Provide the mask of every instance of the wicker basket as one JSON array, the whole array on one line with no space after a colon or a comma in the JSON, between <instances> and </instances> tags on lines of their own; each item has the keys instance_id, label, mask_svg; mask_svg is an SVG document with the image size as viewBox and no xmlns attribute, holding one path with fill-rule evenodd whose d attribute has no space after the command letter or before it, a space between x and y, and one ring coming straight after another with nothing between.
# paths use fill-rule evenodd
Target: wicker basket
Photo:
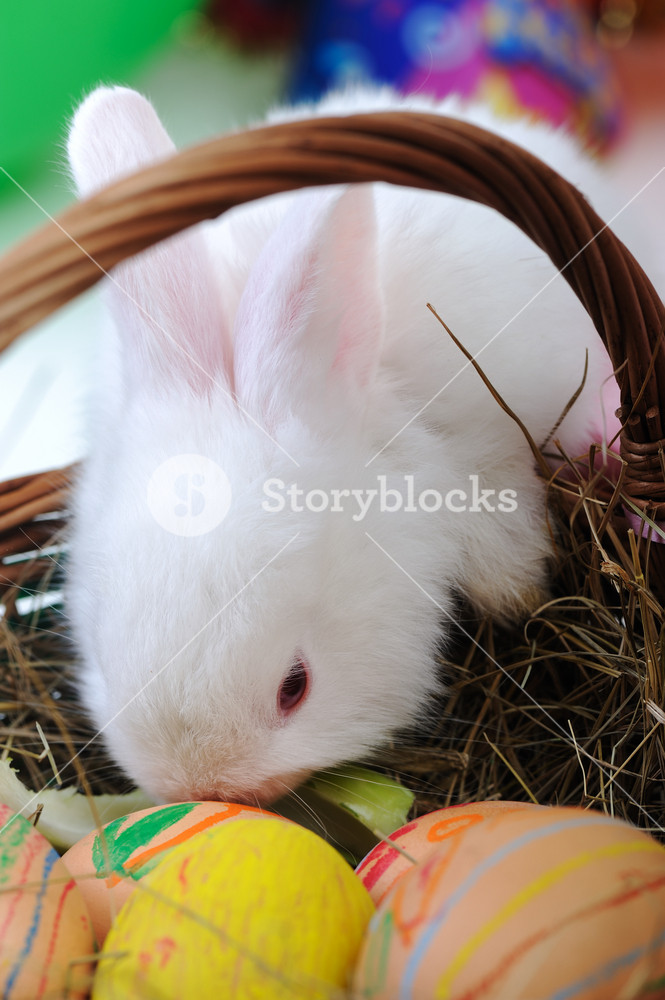
<instances>
[{"instance_id":1,"label":"wicker basket","mask_svg":"<svg viewBox=\"0 0 665 1000\"><path fill-rule=\"evenodd\" d=\"M73 207L12 250L0 263L0 348L97 281L116 262L192 224L210 218L239 203L302 186L378 180L447 192L491 206L514 222L546 252L576 292L609 350L621 391L621 453L624 463L620 482L604 506L603 528L614 525L612 538L626 539L625 507L655 521L665 520L665 484L663 454L665 399L665 354L661 348L665 308L639 265L574 188L538 160L500 138L469 125L428 114L387 112L280 124L216 139L188 150L105 189ZM68 468L22 478L0 485L0 546L5 606L12 606L19 588L35 582L43 572L47 561L4 562L10 555L45 546L66 522ZM632 548L640 551L639 566L660 579L662 545L651 545L638 531ZM657 651L661 625L659 608L650 596L646 605L656 617L649 625ZM652 746L649 767L663 767L662 737L655 758Z\"/></svg>"}]
</instances>

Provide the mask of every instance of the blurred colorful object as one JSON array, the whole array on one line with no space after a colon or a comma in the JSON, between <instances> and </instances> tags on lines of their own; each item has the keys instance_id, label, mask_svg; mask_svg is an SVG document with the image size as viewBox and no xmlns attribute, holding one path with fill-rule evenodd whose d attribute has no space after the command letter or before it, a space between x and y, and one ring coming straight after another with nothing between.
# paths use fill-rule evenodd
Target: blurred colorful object
<instances>
[{"instance_id":1,"label":"blurred colorful object","mask_svg":"<svg viewBox=\"0 0 665 1000\"><path fill-rule=\"evenodd\" d=\"M209 0L206 11L209 18L220 23L238 43L251 48L274 47L293 40L297 35L307 0Z\"/></svg>"},{"instance_id":2,"label":"blurred colorful object","mask_svg":"<svg viewBox=\"0 0 665 1000\"><path fill-rule=\"evenodd\" d=\"M617 90L606 53L596 39L587 4L564 0L441 0L427 3L420 0L323 0L308 7L291 94L294 99L314 99L331 88L353 82L371 81L389 83L406 92L416 92L441 97L453 93L466 97L477 96L489 101L502 114L532 113L558 125L565 122L592 145L603 148L616 138L620 121Z\"/></svg>"},{"instance_id":3,"label":"blurred colorful object","mask_svg":"<svg viewBox=\"0 0 665 1000\"><path fill-rule=\"evenodd\" d=\"M47 0L32 0L28 3L9 0L3 5L0 32L0 166L20 180L31 168L59 159L58 147L64 137L53 130L60 128L86 90L105 80L122 81L168 33L178 16L202 6L202 0ZM0 170L0 193L11 183Z\"/></svg>"},{"instance_id":4,"label":"blurred colorful object","mask_svg":"<svg viewBox=\"0 0 665 1000\"><path fill-rule=\"evenodd\" d=\"M92 971L91 964L94 942L91 921L82 895L54 849L28 820L15 814L4 804L0 804L0 995L6 1000L42 1000L66 996L71 1000L85 1000Z\"/></svg>"}]
</instances>

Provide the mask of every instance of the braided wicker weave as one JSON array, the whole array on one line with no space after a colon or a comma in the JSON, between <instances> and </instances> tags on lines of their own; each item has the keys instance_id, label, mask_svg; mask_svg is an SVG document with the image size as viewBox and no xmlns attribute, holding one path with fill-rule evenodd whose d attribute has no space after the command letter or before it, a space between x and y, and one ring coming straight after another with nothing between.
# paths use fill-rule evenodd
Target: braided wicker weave
<instances>
[{"instance_id":1,"label":"braided wicker weave","mask_svg":"<svg viewBox=\"0 0 665 1000\"><path fill-rule=\"evenodd\" d=\"M625 493L641 507L654 504L656 517L665 507L665 486L660 453L665 435L661 415L665 393L665 354L661 349L665 308L640 266L576 190L540 161L502 139L470 125L432 115L390 112L280 124L221 138L202 144L106 189L84 203L75 205L0 260L0 349L97 280L118 261L196 222L216 216L232 206L280 191L311 185L378 180L447 192L490 206L509 218L537 243L561 270L590 315L612 358L621 390L622 422L621 453L627 463ZM63 482L58 476L53 488L59 492ZM15 486L31 495L26 482ZM3 519L3 531L12 525Z\"/></svg>"},{"instance_id":2,"label":"braided wicker weave","mask_svg":"<svg viewBox=\"0 0 665 1000\"><path fill-rule=\"evenodd\" d=\"M665 520L665 482L662 452L665 435L665 354L662 349L665 309L641 267L574 188L540 161L500 138L470 125L427 114L387 112L286 123L223 137L189 149L105 189L83 203L77 203L0 259L0 350L19 335L92 284L120 260L192 224L210 218L239 203L302 186L377 180L446 192L488 205L514 222L545 251L567 279L591 317L612 358L621 392L621 455L626 464L620 486L623 498L652 518ZM43 544L64 525L69 469L27 477L0 485L0 558ZM9 589L19 580L16 565L4 564L1 572ZM20 569L22 584L43 570L38 559L29 571ZM661 553L653 552L652 573Z\"/></svg>"}]
</instances>

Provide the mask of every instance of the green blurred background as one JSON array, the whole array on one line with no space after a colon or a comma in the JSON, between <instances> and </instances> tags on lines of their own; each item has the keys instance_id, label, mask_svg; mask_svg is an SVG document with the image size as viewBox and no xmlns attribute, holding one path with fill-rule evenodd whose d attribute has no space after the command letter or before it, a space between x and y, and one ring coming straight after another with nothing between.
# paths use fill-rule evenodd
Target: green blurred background
<instances>
[{"instance_id":1,"label":"green blurred background","mask_svg":"<svg viewBox=\"0 0 665 1000\"><path fill-rule=\"evenodd\" d=\"M32 0L5 4L1 20L0 43L0 135L2 139L2 162L6 169L25 177L53 147L59 135L59 126L83 92L98 81L131 75L170 33L177 19L201 6L194 0ZM3 176L3 189L9 181Z\"/></svg>"},{"instance_id":2,"label":"green blurred background","mask_svg":"<svg viewBox=\"0 0 665 1000\"><path fill-rule=\"evenodd\" d=\"M64 146L68 121L76 105L99 83L119 83L135 87L149 96L179 147L262 118L268 107L281 99L290 53L276 50L261 54L244 51L207 18L202 0L0 0L0 253L5 251L71 202L74 198L65 163ZM86 399L103 318L95 288L22 337L0 356L0 480L69 463L85 454Z\"/></svg>"}]
</instances>

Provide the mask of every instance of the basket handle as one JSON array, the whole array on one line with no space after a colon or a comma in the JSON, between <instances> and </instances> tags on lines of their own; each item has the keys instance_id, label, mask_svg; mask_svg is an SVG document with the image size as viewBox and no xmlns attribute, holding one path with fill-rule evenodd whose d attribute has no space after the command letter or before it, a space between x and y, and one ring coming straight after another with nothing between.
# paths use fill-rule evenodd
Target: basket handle
<instances>
[{"instance_id":1,"label":"basket handle","mask_svg":"<svg viewBox=\"0 0 665 1000\"><path fill-rule=\"evenodd\" d=\"M665 308L640 266L574 187L537 158L509 142L476 126L431 114L408 112L377 113L289 122L225 136L191 148L112 185L64 212L0 259L0 350L31 326L87 288L120 260L203 219L213 218L233 206L277 192L313 185L377 180L445 192L491 206L520 227L548 255L572 287L592 319L609 352L621 391L621 452L627 463L625 491L641 508L649 507L656 518L665 516L665 487L661 460L665 406L665 353L660 349L663 339Z\"/></svg>"}]
</instances>

